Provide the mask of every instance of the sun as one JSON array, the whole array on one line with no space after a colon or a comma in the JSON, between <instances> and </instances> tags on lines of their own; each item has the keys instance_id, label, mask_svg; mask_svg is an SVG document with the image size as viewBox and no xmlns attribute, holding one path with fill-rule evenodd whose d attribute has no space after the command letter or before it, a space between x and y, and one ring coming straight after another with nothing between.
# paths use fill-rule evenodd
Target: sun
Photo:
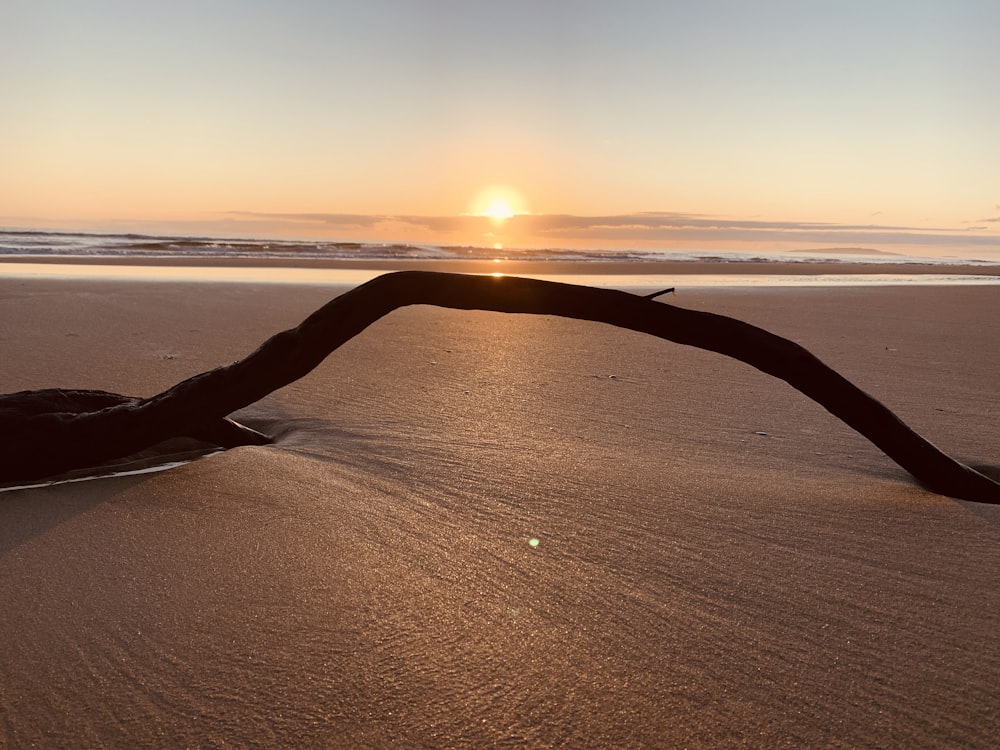
<instances>
[{"instance_id":1,"label":"sun","mask_svg":"<svg viewBox=\"0 0 1000 750\"><path fill-rule=\"evenodd\" d=\"M524 198L520 193L510 187L499 185L494 185L484 188L479 191L471 203L470 213L475 216L488 217L496 223L500 223L517 215L526 213Z\"/></svg>"},{"instance_id":2,"label":"sun","mask_svg":"<svg viewBox=\"0 0 1000 750\"><path fill-rule=\"evenodd\" d=\"M509 203L505 199L497 197L484 210L483 214L495 220L504 220L512 217L514 212Z\"/></svg>"}]
</instances>

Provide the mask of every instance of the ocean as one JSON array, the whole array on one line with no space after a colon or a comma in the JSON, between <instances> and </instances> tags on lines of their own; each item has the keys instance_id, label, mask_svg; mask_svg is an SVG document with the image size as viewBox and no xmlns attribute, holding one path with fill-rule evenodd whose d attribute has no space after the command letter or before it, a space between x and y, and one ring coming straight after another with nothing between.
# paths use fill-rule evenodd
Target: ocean
<instances>
[{"instance_id":1,"label":"ocean","mask_svg":"<svg viewBox=\"0 0 1000 750\"><path fill-rule=\"evenodd\" d=\"M545 272L516 273L545 279L600 286L635 289L671 286L679 276L650 273L649 263L726 264L726 270L704 274L682 271L685 287L776 287L938 284L1000 284L1000 261L945 257L917 257L864 248L762 252L698 250L582 249L525 249L395 243L390 244L318 240L228 239L207 237L10 230L0 232L0 278L112 278L121 280L214 281L338 285L357 286L386 271L385 262L428 261L475 261L479 273L484 262L494 263L497 274L505 272L504 262L546 262ZM850 264L849 273L828 273L808 268L823 263ZM316 267L317 261L348 262L349 268ZM778 273L777 264L798 266L799 274ZM754 264L753 273L730 273L742 264ZM976 267L976 274L954 272L956 265ZM760 264L776 263L776 273L761 272ZM312 267L295 267L298 259ZM128 262L142 259L142 265ZM566 273L558 265L564 261ZM920 273L911 272L919 265Z\"/></svg>"},{"instance_id":2,"label":"ocean","mask_svg":"<svg viewBox=\"0 0 1000 750\"><path fill-rule=\"evenodd\" d=\"M368 260L482 260L504 259L530 261L577 261L653 262L676 261L722 262L780 262L812 263L826 261L881 264L994 265L1000 268L1000 261L972 258L944 257L921 257L866 248L832 248L817 250L785 251L691 250L516 248L500 249L482 246L376 243L318 240L284 240L245 238L229 239L209 237L10 230L0 230L0 260L5 256L65 256L113 258L202 258Z\"/></svg>"}]
</instances>

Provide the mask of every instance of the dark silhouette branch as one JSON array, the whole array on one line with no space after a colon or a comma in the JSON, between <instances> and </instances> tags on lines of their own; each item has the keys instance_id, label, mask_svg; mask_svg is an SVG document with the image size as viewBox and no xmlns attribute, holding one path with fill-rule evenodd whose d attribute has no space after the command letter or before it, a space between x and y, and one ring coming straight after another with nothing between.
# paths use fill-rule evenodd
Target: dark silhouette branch
<instances>
[{"instance_id":1,"label":"dark silhouette branch","mask_svg":"<svg viewBox=\"0 0 1000 750\"><path fill-rule=\"evenodd\" d=\"M649 294L643 296L644 299L653 300L668 293L672 294L676 294L676 290L674 286L666 289Z\"/></svg>"},{"instance_id":2,"label":"dark silhouette branch","mask_svg":"<svg viewBox=\"0 0 1000 750\"><path fill-rule=\"evenodd\" d=\"M0 483L46 477L125 456L174 437L221 429L230 443L259 444L267 439L256 433L221 427L227 415L306 375L334 350L394 309L421 303L448 308L551 315L604 323L729 356L783 380L818 403L868 439L931 490L951 497L1000 504L1000 484L950 457L905 425L893 412L838 374L801 346L749 324L717 314L688 310L624 292L519 278L408 271L383 275L329 302L295 328L277 334L243 360L193 377L151 398L133 399L105 394L83 408L65 409L54 403L51 408L19 409L36 391L0 397Z\"/></svg>"}]
</instances>

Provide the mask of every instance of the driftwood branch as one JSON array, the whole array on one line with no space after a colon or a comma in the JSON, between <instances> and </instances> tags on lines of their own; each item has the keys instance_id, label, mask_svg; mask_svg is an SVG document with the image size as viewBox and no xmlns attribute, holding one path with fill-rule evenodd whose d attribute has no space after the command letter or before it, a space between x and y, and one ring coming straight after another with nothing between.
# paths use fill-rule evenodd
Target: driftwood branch
<instances>
[{"instance_id":1,"label":"driftwood branch","mask_svg":"<svg viewBox=\"0 0 1000 750\"><path fill-rule=\"evenodd\" d=\"M334 350L392 310L414 304L515 313L547 314L608 324L729 356L785 381L866 437L928 488L943 495L981 502L1000 503L1000 484L943 453L903 423L895 414L795 343L738 320L711 313L683 309L624 292L519 278L408 271L383 275L327 303L297 327L275 335L243 360L190 378L151 398L135 399L108 394L78 397L75 408L66 408L65 391L26 392L0 397L0 482L32 480L102 463L134 453L176 436L208 435L220 445L261 444L268 438L226 420L227 415L306 375ZM39 406L38 394L48 394L49 404Z\"/></svg>"}]
</instances>

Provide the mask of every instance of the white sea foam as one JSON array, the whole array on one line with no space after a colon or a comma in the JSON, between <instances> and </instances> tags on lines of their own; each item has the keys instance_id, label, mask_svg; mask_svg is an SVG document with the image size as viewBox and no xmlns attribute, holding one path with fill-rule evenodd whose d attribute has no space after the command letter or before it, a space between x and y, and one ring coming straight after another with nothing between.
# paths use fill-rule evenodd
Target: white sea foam
<instances>
[{"instance_id":1,"label":"white sea foam","mask_svg":"<svg viewBox=\"0 0 1000 750\"><path fill-rule=\"evenodd\" d=\"M855 263L906 264L965 264L1000 265L1000 261L971 258L941 257L920 257L853 248L835 248L801 251L761 251L670 249L609 249L509 248L499 251L492 247L433 245L426 244L275 240L269 239L230 239L132 234L102 234L14 230L0 232L0 256L32 256L178 258L225 258L370 260L407 259L491 260L499 255L513 260L618 261L784 262L809 263L832 260Z\"/></svg>"}]
</instances>

